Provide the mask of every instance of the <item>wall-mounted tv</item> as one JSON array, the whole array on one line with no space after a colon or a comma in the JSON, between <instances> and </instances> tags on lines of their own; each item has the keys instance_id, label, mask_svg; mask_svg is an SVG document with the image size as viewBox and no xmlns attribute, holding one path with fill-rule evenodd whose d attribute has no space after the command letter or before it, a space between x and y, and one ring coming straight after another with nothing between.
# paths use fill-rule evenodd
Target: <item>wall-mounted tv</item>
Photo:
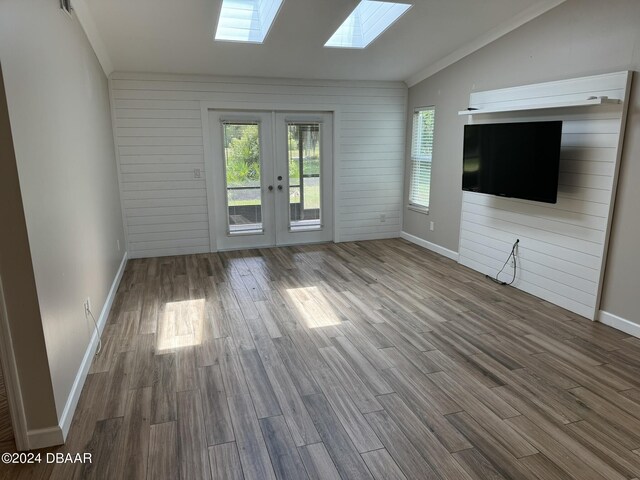
<instances>
[{"instance_id":1,"label":"wall-mounted tv","mask_svg":"<svg viewBox=\"0 0 640 480\"><path fill-rule=\"evenodd\" d=\"M538 122L481 124L465 125L464 134L463 175L463 190L468 191L556 204L557 196L562 126L562 121L542 121Z\"/></svg>"}]
</instances>

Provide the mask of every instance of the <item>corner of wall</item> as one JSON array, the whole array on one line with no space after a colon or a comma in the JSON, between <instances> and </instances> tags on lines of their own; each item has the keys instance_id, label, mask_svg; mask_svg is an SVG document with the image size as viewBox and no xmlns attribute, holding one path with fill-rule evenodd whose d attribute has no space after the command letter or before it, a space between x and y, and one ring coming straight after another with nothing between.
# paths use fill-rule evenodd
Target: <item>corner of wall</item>
<instances>
[{"instance_id":1,"label":"corner of wall","mask_svg":"<svg viewBox=\"0 0 640 480\"><path fill-rule=\"evenodd\" d=\"M630 320L623 318L611 313L604 311L600 310L598 316L597 321L604 324L614 328L622 331L632 336L640 338L640 324Z\"/></svg>"},{"instance_id":2,"label":"corner of wall","mask_svg":"<svg viewBox=\"0 0 640 480\"><path fill-rule=\"evenodd\" d=\"M459 258L458 252L453 251L431 242L425 240L416 236L410 234L402 230L400 237L412 243L434 252L457 262Z\"/></svg>"},{"instance_id":3,"label":"corner of wall","mask_svg":"<svg viewBox=\"0 0 640 480\"><path fill-rule=\"evenodd\" d=\"M99 339L104 329L107 320L128 260L128 253L125 252L115 277L110 288L108 295L97 321L98 330L94 332L85 352L82 362L78 371L59 422L59 428L62 435L63 441L66 440L79 399L98 346Z\"/></svg>"},{"instance_id":4,"label":"corner of wall","mask_svg":"<svg viewBox=\"0 0 640 480\"><path fill-rule=\"evenodd\" d=\"M80 24L81 25L98 60L106 76L109 77L114 70L112 62L105 44L94 21L93 16L85 0L73 0L73 8Z\"/></svg>"}]
</instances>

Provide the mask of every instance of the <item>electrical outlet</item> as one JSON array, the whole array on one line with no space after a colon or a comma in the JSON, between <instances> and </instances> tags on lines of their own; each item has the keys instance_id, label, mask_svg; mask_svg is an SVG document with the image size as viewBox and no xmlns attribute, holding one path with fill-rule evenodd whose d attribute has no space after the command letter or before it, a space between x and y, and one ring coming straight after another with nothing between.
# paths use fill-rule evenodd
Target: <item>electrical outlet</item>
<instances>
[{"instance_id":1,"label":"electrical outlet","mask_svg":"<svg viewBox=\"0 0 640 480\"><path fill-rule=\"evenodd\" d=\"M83 305L84 305L84 310L85 316L88 316L91 311L91 307L90 296L89 298L88 296Z\"/></svg>"},{"instance_id":2,"label":"electrical outlet","mask_svg":"<svg viewBox=\"0 0 640 480\"><path fill-rule=\"evenodd\" d=\"M380 214L380 221L381 223L385 223L386 221L386 214Z\"/></svg>"},{"instance_id":3,"label":"electrical outlet","mask_svg":"<svg viewBox=\"0 0 640 480\"><path fill-rule=\"evenodd\" d=\"M194 169L194 178L201 178L201 169Z\"/></svg>"},{"instance_id":4,"label":"electrical outlet","mask_svg":"<svg viewBox=\"0 0 640 480\"><path fill-rule=\"evenodd\" d=\"M435 227L435 225L434 221L430 221L430 231L434 231Z\"/></svg>"},{"instance_id":5,"label":"electrical outlet","mask_svg":"<svg viewBox=\"0 0 640 480\"><path fill-rule=\"evenodd\" d=\"M120 252L121 250L119 238L116 242L117 246L117 251Z\"/></svg>"}]
</instances>

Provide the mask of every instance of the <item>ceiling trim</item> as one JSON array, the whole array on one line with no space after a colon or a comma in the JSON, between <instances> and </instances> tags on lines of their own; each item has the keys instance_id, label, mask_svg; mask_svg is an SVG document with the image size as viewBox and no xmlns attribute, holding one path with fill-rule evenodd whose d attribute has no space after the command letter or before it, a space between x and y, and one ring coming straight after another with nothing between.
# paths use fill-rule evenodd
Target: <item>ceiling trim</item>
<instances>
[{"instance_id":1,"label":"ceiling trim","mask_svg":"<svg viewBox=\"0 0 640 480\"><path fill-rule=\"evenodd\" d=\"M565 2L567 0L548 0L529 8L506 22L494 28L488 32L480 36L473 41L431 64L422 70L410 76L405 82L410 87L432 76L438 72L489 44L550 10Z\"/></svg>"},{"instance_id":2,"label":"ceiling trim","mask_svg":"<svg viewBox=\"0 0 640 480\"><path fill-rule=\"evenodd\" d=\"M152 72L116 71L111 74L111 80L132 80L182 82L211 83L228 83L252 85L303 86L336 87L351 86L378 88L406 89L406 83L401 80L390 81L382 80L351 80L315 79L284 77L258 77L237 75L233 76L209 74L156 73Z\"/></svg>"},{"instance_id":3,"label":"ceiling trim","mask_svg":"<svg viewBox=\"0 0 640 480\"><path fill-rule=\"evenodd\" d=\"M114 70L114 68L104 41L100 35L90 10L84 0L72 0L72 8L90 43L106 76L109 77Z\"/></svg>"}]
</instances>

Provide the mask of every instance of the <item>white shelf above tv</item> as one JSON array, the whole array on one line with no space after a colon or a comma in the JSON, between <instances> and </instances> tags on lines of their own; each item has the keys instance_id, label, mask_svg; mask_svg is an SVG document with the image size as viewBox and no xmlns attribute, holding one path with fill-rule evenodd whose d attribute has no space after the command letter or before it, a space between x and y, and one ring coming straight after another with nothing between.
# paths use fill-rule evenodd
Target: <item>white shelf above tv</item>
<instances>
[{"instance_id":1,"label":"white shelf above tv","mask_svg":"<svg viewBox=\"0 0 640 480\"><path fill-rule=\"evenodd\" d=\"M570 101L559 103L543 103L524 105L511 105L499 107L493 107L485 109L465 110L457 112L460 115L473 115L497 113L523 111L561 108L582 107L605 105L621 104L621 100L602 97L592 98L582 100Z\"/></svg>"}]
</instances>

